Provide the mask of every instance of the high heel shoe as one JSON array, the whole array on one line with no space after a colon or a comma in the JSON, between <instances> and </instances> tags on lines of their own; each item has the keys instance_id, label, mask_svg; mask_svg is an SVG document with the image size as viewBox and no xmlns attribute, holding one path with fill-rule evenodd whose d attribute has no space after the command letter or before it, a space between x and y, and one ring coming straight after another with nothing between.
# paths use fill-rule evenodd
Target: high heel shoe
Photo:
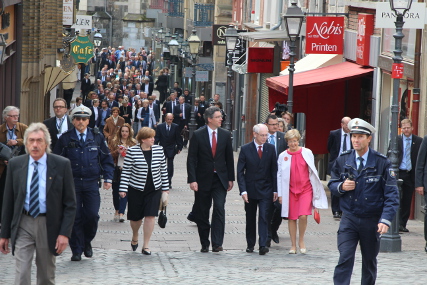
<instances>
[{"instance_id":1,"label":"high heel shoe","mask_svg":"<svg viewBox=\"0 0 427 285\"><path fill-rule=\"evenodd\" d=\"M151 255L151 251L147 251L145 250L150 248L145 248L142 250L142 254L147 255Z\"/></svg>"},{"instance_id":2,"label":"high heel shoe","mask_svg":"<svg viewBox=\"0 0 427 285\"><path fill-rule=\"evenodd\" d=\"M132 240L131 245L133 251L137 251L136 250L138 247L138 241L136 241ZM136 242L136 244L132 244L132 242Z\"/></svg>"},{"instance_id":3,"label":"high heel shoe","mask_svg":"<svg viewBox=\"0 0 427 285\"><path fill-rule=\"evenodd\" d=\"M300 253L302 254L306 254L307 253L307 249L305 248L300 248Z\"/></svg>"},{"instance_id":4,"label":"high heel shoe","mask_svg":"<svg viewBox=\"0 0 427 285\"><path fill-rule=\"evenodd\" d=\"M292 249L290 251L289 249L289 254L297 254L297 251Z\"/></svg>"}]
</instances>

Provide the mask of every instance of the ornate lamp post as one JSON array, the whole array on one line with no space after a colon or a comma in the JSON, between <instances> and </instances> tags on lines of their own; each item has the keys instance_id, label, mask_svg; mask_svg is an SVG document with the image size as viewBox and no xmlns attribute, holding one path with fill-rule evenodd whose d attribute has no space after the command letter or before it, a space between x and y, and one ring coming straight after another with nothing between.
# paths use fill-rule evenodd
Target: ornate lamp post
<instances>
[{"instance_id":1,"label":"ornate lamp post","mask_svg":"<svg viewBox=\"0 0 427 285\"><path fill-rule=\"evenodd\" d=\"M392 75L393 79L393 93L391 111L391 144L388 156L392 165L392 169L396 175L397 180L398 178L399 170L397 141L398 133L398 103L400 78ZM402 56L402 40L404 36L402 32L404 23L403 18L405 13L410 9L412 2L411 0L390 0L390 5L396 16L396 23L395 21L396 32L393 36L395 39L395 47L393 61L393 66L400 65L403 59ZM401 252L401 239L398 231L399 227L399 209L398 211L388 232L382 236L380 246L380 252ZM398 181L399 187L400 192L400 184Z\"/></svg>"},{"instance_id":2,"label":"ornate lamp post","mask_svg":"<svg viewBox=\"0 0 427 285\"><path fill-rule=\"evenodd\" d=\"M292 2L290 7L288 7L286 14L283 15L284 20L287 34L289 39L291 43L290 48L290 62L288 70L289 70L289 82L288 99L287 104L289 113L292 113L293 105L293 79L295 68L294 69L295 63L294 65L295 50L296 46L295 43L300 34L302 23L304 19L304 15L300 7L298 7L296 1Z\"/></svg>"},{"instance_id":3,"label":"ornate lamp post","mask_svg":"<svg viewBox=\"0 0 427 285\"><path fill-rule=\"evenodd\" d=\"M99 61L100 63L99 54L99 49L102 44L102 33L101 35L99 28L94 35L94 44L96 49L95 59L96 57L95 64L95 71L94 73L96 79L98 74L99 68Z\"/></svg>"},{"instance_id":4,"label":"ornate lamp post","mask_svg":"<svg viewBox=\"0 0 427 285\"><path fill-rule=\"evenodd\" d=\"M174 59L178 54L178 47L179 45L176 39L176 36L174 35L170 38L173 38L168 42L168 46L170 53L170 63L171 61L170 67L171 85L172 87L175 81L175 68Z\"/></svg>"},{"instance_id":5,"label":"ornate lamp post","mask_svg":"<svg viewBox=\"0 0 427 285\"><path fill-rule=\"evenodd\" d=\"M191 34L187 41L189 46L190 52L192 59L192 82L191 86L192 100L192 107L190 122L189 126L190 130L189 136L191 140L192 135L196 129L197 124L196 123L194 111L195 103L195 96L196 78L195 80L196 74L196 62L197 56L199 52L199 48L201 41L199 37L198 37L196 33L196 29L193 29Z\"/></svg>"},{"instance_id":6,"label":"ornate lamp post","mask_svg":"<svg viewBox=\"0 0 427 285\"><path fill-rule=\"evenodd\" d=\"M231 132L231 81L233 73L232 72L232 67L233 63L232 56L237 44L238 36L237 30L235 29L233 25L229 25L224 36L226 40L227 58L227 81L226 104L226 115L227 113L225 124L225 129Z\"/></svg>"}]
</instances>

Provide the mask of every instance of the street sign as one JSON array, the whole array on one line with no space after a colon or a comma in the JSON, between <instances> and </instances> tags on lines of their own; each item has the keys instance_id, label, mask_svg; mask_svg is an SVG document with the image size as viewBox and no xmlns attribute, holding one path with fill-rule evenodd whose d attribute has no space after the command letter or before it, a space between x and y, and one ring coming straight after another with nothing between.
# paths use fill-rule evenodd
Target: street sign
<instances>
[{"instance_id":1,"label":"street sign","mask_svg":"<svg viewBox=\"0 0 427 285\"><path fill-rule=\"evenodd\" d=\"M392 78L394 78L399 79L403 77L404 67L403 63L393 63L392 68Z\"/></svg>"},{"instance_id":2,"label":"street sign","mask_svg":"<svg viewBox=\"0 0 427 285\"><path fill-rule=\"evenodd\" d=\"M71 42L70 47L70 53L73 58L74 58L76 64L77 63L85 63L85 64L94 56L93 52L94 46L93 44L88 37L89 36L77 36L75 40Z\"/></svg>"},{"instance_id":3,"label":"street sign","mask_svg":"<svg viewBox=\"0 0 427 285\"><path fill-rule=\"evenodd\" d=\"M425 3L418 3L412 2L411 9L406 12L404 16L404 24L403 28L408 29L423 29L425 24L425 17L426 7ZM396 15L394 13L391 9L389 2L378 2L377 4L376 15L375 28L395 28Z\"/></svg>"},{"instance_id":4,"label":"street sign","mask_svg":"<svg viewBox=\"0 0 427 285\"><path fill-rule=\"evenodd\" d=\"M209 80L209 71L196 71L196 82L208 82Z\"/></svg>"},{"instance_id":5,"label":"street sign","mask_svg":"<svg viewBox=\"0 0 427 285\"><path fill-rule=\"evenodd\" d=\"M193 67L185 67L185 76L186 78L190 78L192 77Z\"/></svg>"}]
</instances>

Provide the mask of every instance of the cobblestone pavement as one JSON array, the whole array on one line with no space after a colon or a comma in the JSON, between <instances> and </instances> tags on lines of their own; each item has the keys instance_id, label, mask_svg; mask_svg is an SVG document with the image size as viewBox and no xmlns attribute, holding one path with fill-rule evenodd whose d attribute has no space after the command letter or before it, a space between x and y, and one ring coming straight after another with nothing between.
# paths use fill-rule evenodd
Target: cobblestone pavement
<instances>
[{"instance_id":1,"label":"cobblestone pavement","mask_svg":"<svg viewBox=\"0 0 427 285\"><path fill-rule=\"evenodd\" d=\"M236 183L232 191L228 193L226 207L226 227L224 243L224 252L216 253L200 253L200 245L196 225L185 218L191 209L194 197L186 182L186 166L187 148L175 158L175 172L168 210L168 222L165 230L155 226L150 245L152 256L141 255L142 231L140 237L140 245L137 252L132 252L130 247L131 233L129 222L117 223L113 221L113 208L111 191L101 190L101 204L98 234L92 244L94 249L94 257L90 259L83 257L81 262L70 262L71 253L69 249L61 256L57 257L57 284L222 284L243 284L247 283L260 284L268 283L275 284L332 284L333 271L338 259L338 253L336 245L336 232L340 221L333 219L330 210L321 210L321 222L318 226L310 217L306 237L307 254L289 255L290 243L286 221L279 229L280 244L272 244L271 251L264 256L259 256L257 251L251 254L246 253L244 208ZM426 284L425 266L426 254L424 250L423 223L410 220L407 226L410 232L402 235L402 253L380 253L378 259L378 275L377 284ZM0 254L0 284L13 284L15 260L13 256ZM358 249L352 280L352 284L360 284L361 272L361 257ZM35 270L33 266L33 283L35 284ZM236 162L239 154L235 153Z\"/></svg>"}]
</instances>

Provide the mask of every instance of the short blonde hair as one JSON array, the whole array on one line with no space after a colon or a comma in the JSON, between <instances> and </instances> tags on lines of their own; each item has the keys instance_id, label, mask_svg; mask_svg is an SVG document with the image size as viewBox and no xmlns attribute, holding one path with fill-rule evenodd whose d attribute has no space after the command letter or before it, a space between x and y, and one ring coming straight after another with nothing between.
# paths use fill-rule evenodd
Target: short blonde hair
<instances>
[{"instance_id":1,"label":"short blonde hair","mask_svg":"<svg viewBox=\"0 0 427 285\"><path fill-rule=\"evenodd\" d=\"M152 129L148 127L142 127L138 132L136 139L138 143L141 143L143 139L146 139L151 138L155 136L155 131Z\"/></svg>"},{"instance_id":2,"label":"short blonde hair","mask_svg":"<svg viewBox=\"0 0 427 285\"><path fill-rule=\"evenodd\" d=\"M286 141L290 141L288 140L296 138L298 140L302 139L301 138L301 136L298 130L296 129L291 129L286 132L285 137Z\"/></svg>"}]
</instances>

